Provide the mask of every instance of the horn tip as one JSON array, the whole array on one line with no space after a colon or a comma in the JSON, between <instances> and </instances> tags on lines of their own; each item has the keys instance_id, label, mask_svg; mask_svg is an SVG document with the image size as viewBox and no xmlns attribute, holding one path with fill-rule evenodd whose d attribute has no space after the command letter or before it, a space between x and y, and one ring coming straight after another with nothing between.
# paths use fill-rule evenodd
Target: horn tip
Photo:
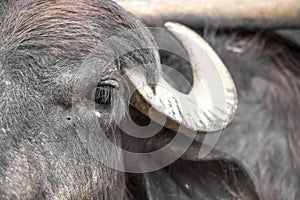
<instances>
[{"instance_id":1,"label":"horn tip","mask_svg":"<svg viewBox=\"0 0 300 200\"><path fill-rule=\"evenodd\" d=\"M164 26L167 28L171 28L175 26L176 26L177 23L172 22L168 21L164 23Z\"/></svg>"}]
</instances>

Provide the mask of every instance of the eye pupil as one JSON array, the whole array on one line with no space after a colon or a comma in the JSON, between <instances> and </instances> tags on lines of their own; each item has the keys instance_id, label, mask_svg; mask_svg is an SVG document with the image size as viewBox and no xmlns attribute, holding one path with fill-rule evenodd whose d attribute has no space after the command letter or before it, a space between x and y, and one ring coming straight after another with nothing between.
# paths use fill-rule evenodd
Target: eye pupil
<instances>
[{"instance_id":1,"label":"eye pupil","mask_svg":"<svg viewBox=\"0 0 300 200\"><path fill-rule=\"evenodd\" d=\"M97 86L95 93L95 102L101 105L110 105L111 103L112 93L113 87L109 86Z\"/></svg>"}]
</instances>

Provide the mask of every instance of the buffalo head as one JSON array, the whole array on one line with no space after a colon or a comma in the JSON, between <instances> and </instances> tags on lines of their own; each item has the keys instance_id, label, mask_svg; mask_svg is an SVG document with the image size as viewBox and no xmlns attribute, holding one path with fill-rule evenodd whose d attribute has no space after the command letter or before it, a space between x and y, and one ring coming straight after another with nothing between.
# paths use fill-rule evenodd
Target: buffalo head
<instances>
[{"instance_id":1,"label":"buffalo head","mask_svg":"<svg viewBox=\"0 0 300 200\"><path fill-rule=\"evenodd\" d=\"M125 194L125 175L108 166L123 166L123 155L117 147L122 141L122 122L129 116L128 107L132 106L152 119L171 129L176 130L180 127L182 132L191 133L216 131L224 128L232 119L236 109L237 100L234 84L224 65L208 45L195 33L183 26L167 22L166 26L186 48L192 65L193 73L193 87L186 95L177 91L163 78L157 46L149 30L142 25L138 20L110 1L75 0L59 0L55 1L41 0L1 1L0 44L0 158L0 197L11 199L89 199L93 198L108 199L122 199ZM215 104L215 97L210 90L214 82L205 82L205 76L219 76L219 85L224 88L222 95L217 97L221 104Z\"/></svg>"}]
</instances>

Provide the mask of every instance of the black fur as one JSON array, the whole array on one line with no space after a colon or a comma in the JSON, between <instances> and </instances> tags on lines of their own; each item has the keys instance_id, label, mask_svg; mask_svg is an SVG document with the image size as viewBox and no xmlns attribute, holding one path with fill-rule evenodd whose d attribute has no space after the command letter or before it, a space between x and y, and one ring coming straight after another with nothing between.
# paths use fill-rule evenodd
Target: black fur
<instances>
[{"instance_id":1,"label":"black fur","mask_svg":"<svg viewBox=\"0 0 300 200\"><path fill-rule=\"evenodd\" d=\"M300 108L300 48L296 44L292 44L273 33L241 33L231 34L216 34L208 36L207 38L215 48L232 74L237 86L239 99L239 108L235 119L231 126L225 129L216 148L233 156L244 164L255 183L261 199L300 199L300 158L300 134L299 130Z\"/></svg>"}]
</instances>

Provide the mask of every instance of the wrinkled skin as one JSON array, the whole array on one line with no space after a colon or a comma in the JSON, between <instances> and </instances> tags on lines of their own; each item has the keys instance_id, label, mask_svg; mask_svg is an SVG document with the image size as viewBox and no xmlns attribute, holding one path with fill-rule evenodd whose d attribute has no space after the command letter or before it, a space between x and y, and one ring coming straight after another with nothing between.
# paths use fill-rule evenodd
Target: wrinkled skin
<instances>
[{"instance_id":1,"label":"wrinkled skin","mask_svg":"<svg viewBox=\"0 0 300 200\"><path fill-rule=\"evenodd\" d=\"M156 149L166 144L175 133L166 129L150 140L141 140L128 136L120 131L114 122L126 116L125 93L112 85L112 95L119 96L109 105L95 104L89 92L104 81L117 79L123 73L124 68L150 62L160 65L155 50L136 51L132 54L115 59L119 45L139 47L141 39L151 46L155 45L147 31L137 32L139 40L129 37L122 38L114 44L108 44L104 42L109 37L120 32L139 27L144 27L141 23L109 1L75 0L45 1L21 1L15 2L1 1L0 69L0 199L187 199L299 199L299 133L298 128L300 91L299 74L299 48L277 38L273 39L269 35L248 33L239 34L235 36L223 32L210 34L205 34L205 38L212 44L228 67L236 83L239 96L239 109L235 120L223 133L216 147L204 160L196 156L201 144L195 141L183 157L171 165L159 171L142 174L125 174L106 167L102 162L112 163L122 159L122 155L105 142L105 137L129 150L140 152ZM159 73L158 68L144 69L151 80L155 80ZM168 65L177 68L176 61L167 56L162 59ZM133 109L132 114L143 122L149 120ZM180 70L187 78L191 77L185 69ZM92 57L92 62L85 62L88 55ZM188 65L183 61L182 67ZM96 115L95 110L101 115Z\"/></svg>"}]
</instances>

